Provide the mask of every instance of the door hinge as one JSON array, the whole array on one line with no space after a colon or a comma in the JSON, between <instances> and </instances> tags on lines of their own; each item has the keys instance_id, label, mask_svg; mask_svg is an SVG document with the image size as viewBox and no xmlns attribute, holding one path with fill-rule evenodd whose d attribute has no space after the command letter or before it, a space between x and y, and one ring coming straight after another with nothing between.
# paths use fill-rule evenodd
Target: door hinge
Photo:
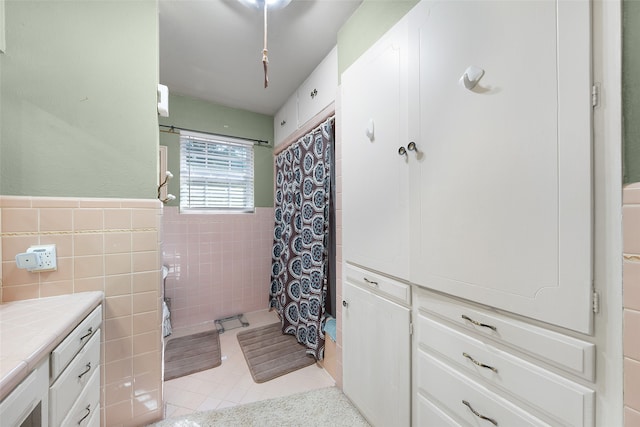
<instances>
[{"instance_id":1,"label":"door hinge","mask_svg":"<svg viewBox=\"0 0 640 427\"><path fill-rule=\"evenodd\" d=\"M409 332L410 336L413 335L414 328L413 327L413 323L410 323L409 326Z\"/></svg>"},{"instance_id":2,"label":"door hinge","mask_svg":"<svg viewBox=\"0 0 640 427\"><path fill-rule=\"evenodd\" d=\"M592 107L596 107L598 105L599 97L599 84L593 84L592 87L591 93Z\"/></svg>"},{"instance_id":3,"label":"door hinge","mask_svg":"<svg viewBox=\"0 0 640 427\"><path fill-rule=\"evenodd\" d=\"M592 301L592 308L594 313L599 313L600 309L599 293L598 292L594 290L593 292Z\"/></svg>"}]
</instances>

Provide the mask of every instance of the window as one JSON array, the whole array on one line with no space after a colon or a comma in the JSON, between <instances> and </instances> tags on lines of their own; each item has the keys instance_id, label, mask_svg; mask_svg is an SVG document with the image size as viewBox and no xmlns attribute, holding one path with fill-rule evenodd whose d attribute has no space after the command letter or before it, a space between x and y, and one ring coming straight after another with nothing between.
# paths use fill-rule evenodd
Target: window
<instances>
[{"instance_id":1,"label":"window","mask_svg":"<svg viewBox=\"0 0 640 427\"><path fill-rule=\"evenodd\" d=\"M180 138L181 155L180 176L180 209L185 212L191 211L254 212L254 161L253 142L238 138L181 131Z\"/></svg>"}]
</instances>

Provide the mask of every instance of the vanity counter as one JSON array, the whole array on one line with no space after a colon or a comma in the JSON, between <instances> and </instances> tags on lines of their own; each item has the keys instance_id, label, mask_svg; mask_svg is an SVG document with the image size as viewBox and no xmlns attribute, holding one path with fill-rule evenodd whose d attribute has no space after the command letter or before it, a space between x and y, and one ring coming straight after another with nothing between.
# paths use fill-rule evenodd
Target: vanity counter
<instances>
[{"instance_id":1,"label":"vanity counter","mask_svg":"<svg viewBox=\"0 0 640 427\"><path fill-rule=\"evenodd\" d=\"M46 356L94 309L103 301L103 292L83 292L74 294L12 302L0 304L0 401L6 397L38 364Z\"/></svg>"}]
</instances>

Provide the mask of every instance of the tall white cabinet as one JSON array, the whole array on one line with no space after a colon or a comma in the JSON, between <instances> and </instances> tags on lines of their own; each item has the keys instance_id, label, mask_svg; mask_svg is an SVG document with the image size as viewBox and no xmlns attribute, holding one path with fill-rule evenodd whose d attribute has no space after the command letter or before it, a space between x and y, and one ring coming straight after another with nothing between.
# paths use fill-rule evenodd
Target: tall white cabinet
<instances>
[{"instance_id":1,"label":"tall white cabinet","mask_svg":"<svg viewBox=\"0 0 640 427\"><path fill-rule=\"evenodd\" d=\"M410 378L410 355L411 351L410 328L411 311L409 305L411 295L409 285L348 265L343 288L343 390L372 424L378 426L408 426L410 422L411 383Z\"/></svg>"},{"instance_id":2,"label":"tall white cabinet","mask_svg":"<svg viewBox=\"0 0 640 427\"><path fill-rule=\"evenodd\" d=\"M415 330L410 367L414 425L464 425L485 420L483 413L499 413L500 425L592 425L594 417L594 347L587 338L593 333L591 135L592 131L591 22L590 1L422 1L342 75L343 217L343 253L345 262L345 299L368 301L350 286L347 271L355 266L370 274L408 284L413 290L411 323ZM349 344L358 326L374 314L359 315L346 306L343 310L345 393L351 369L367 370L361 365L381 363L358 360ZM512 344L548 335L554 336L542 345L557 345L571 362L548 361L538 348ZM486 364L471 355L473 347L489 361L501 360L501 372L509 372L508 385L487 376ZM482 319L494 312L503 326L497 333L469 314L467 303L476 308ZM549 400L535 398L562 393L574 402L565 412ZM361 397L349 396L361 409L381 404L362 392ZM516 388L519 380L538 384L529 390ZM447 304L448 314L439 313L439 304ZM569 356L577 347L587 352ZM431 298L443 299L432 307ZM407 325L397 325L398 334Z\"/></svg>"},{"instance_id":3,"label":"tall white cabinet","mask_svg":"<svg viewBox=\"0 0 640 427\"><path fill-rule=\"evenodd\" d=\"M409 247L410 229L409 202L410 194L409 183L408 118L408 64L407 23L404 19L391 30L342 74L342 120L343 150L343 221L344 257L347 261L403 279L409 279Z\"/></svg>"},{"instance_id":4,"label":"tall white cabinet","mask_svg":"<svg viewBox=\"0 0 640 427\"><path fill-rule=\"evenodd\" d=\"M417 93L418 119L411 122L411 135L424 155L411 164L411 228L413 235L411 250L411 280L420 285L584 333L591 333L592 216L591 211L591 100L590 9L588 1L543 1L513 2L467 1L429 2L411 30L416 76L413 93ZM461 80L471 66L485 71L475 87L469 90Z\"/></svg>"}]
</instances>

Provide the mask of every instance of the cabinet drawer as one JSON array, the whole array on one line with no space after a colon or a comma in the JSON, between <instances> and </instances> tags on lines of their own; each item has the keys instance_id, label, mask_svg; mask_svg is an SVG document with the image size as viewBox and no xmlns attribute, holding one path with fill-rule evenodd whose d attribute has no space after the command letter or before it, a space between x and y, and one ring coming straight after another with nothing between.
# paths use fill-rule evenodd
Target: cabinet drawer
<instances>
[{"instance_id":1,"label":"cabinet drawer","mask_svg":"<svg viewBox=\"0 0 640 427\"><path fill-rule=\"evenodd\" d=\"M50 380L53 382L70 362L73 358L88 341L91 337L99 328L102 322L102 307L100 304L96 309L83 320L52 352L50 360L51 366Z\"/></svg>"},{"instance_id":2,"label":"cabinet drawer","mask_svg":"<svg viewBox=\"0 0 640 427\"><path fill-rule=\"evenodd\" d=\"M98 403L95 407L91 412L92 412L86 425L86 427L100 427L101 423L100 422L100 404Z\"/></svg>"},{"instance_id":3,"label":"cabinet drawer","mask_svg":"<svg viewBox=\"0 0 640 427\"><path fill-rule=\"evenodd\" d=\"M412 425L419 427L422 426L455 427L462 427L462 425L455 421L434 404L422 395L418 395L416 399L416 419Z\"/></svg>"},{"instance_id":4,"label":"cabinet drawer","mask_svg":"<svg viewBox=\"0 0 640 427\"><path fill-rule=\"evenodd\" d=\"M491 421L483 420L481 416L489 418L500 426L548 426L550 425L528 413L466 376L441 361L426 353L419 350L416 363L417 373L417 389L419 393L435 403L451 417L472 425L482 425L491 426Z\"/></svg>"},{"instance_id":5,"label":"cabinet drawer","mask_svg":"<svg viewBox=\"0 0 640 427\"><path fill-rule=\"evenodd\" d=\"M96 421L93 417L96 412L100 413L100 371L98 368L91 376L89 381L65 418L60 425L63 427L88 427L91 423ZM58 425L54 423L53 425Z\"/></svg>"},{"instance_id":6,"label":"cabinet drawer","mask_svg":"<svg viewBox=\"0 0 640 427\"><path fill-rule=\"evenodd\" d=\"M469 374L481 376L490 384L497 387L527 403L555 419L557 424L588 427L594 425L594 406L595 392L592 390L532 364L446 325L419 314L417 318L418 345L422 348L437 353L458 366Z\"/></svg>"},{"instance_id":7,"label":"cabinet drawer","mask_svg":"<svg viewBox=\"0 0 640 427\"><path fill-rule=\"evenodd\" d=\"M411 289L410 285L392 279L369 271L361 268L350 265L346 265L345 270L346 276L346 280L353 284L363 287L388 298L406 305L410 305L411 301Z\"/></svg>"},{"instance_id":8,"label":"cabinet drawer","mask_svg":"<svg viewBox=\"0 0 640 427\"><path fill-rule=\"evenodd\" d=\"M595 373L595 345L591 343L533 325L493 312L458 301L454 301L433 293L418 289L416 297L418 310L426 312L447 320L465 329L527 353L545 362L590 381L594 381Z\"/></svg>"},{"instance_id":9,"label":"cabinet drawer","mask_svg":"<svg viewBox=\"0 0 640 427\"><path fill-rule=\"evenodd\" d=\"M91 380L93 373L100 371L100 329L98 329L84 348L78 354L50 388L49 403L50 417L54 425L57 425L65 416L83 390Z\"/></svg>"}]
</instances>

